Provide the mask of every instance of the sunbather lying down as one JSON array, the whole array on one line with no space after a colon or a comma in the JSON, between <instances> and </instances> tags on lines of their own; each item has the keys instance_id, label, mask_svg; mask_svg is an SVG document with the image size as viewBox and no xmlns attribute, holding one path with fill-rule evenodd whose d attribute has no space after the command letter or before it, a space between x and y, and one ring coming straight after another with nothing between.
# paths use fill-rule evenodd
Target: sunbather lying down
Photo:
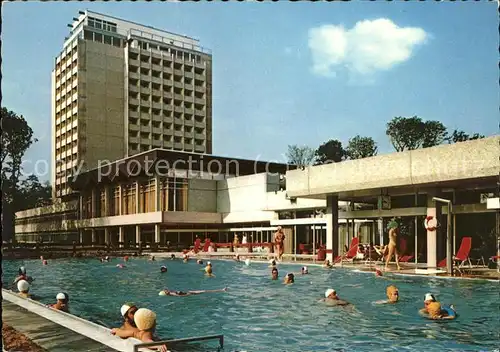
<instances>
[{"instance_id":1,"label":"sunbather lying down","mask_svg":"<svg viewBox=\"0 0 500 352\"><path fill-rule=\"evenodd\" d=\"M206 293L221 292L225 292L227 291L227 287L223 288L225 289L210 290L206 290L188 291L187 292L181 291L171 291L167 289L165 289L159 292L160 297L161 296L186 296L199 294Z\"/></svg>"}]
</instances>

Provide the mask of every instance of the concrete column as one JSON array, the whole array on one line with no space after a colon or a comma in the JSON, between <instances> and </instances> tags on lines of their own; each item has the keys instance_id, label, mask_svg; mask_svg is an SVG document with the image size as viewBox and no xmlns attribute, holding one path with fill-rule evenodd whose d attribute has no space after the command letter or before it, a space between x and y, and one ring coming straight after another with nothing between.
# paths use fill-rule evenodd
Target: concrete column
<instances>
[{"instance_id":1,"label":"concrete column","mask_svg":"<svg viewBox=\"0 0 500 352\"><path fill-rule=\"evenodd\" d=\"M136 182L135 187L136 188L135 197L136 202L135 211L136 214L139 214L140 206L139 202L140 198L140 187L139 182Z\"/></svg>"},{"instance_id":2,"label":"concrete column","mask_svg":"<svg viewBox=\"0 0 500 352\"><path fill-rule=\"evenodd\" d=\"M109 245L110 243L111 245L111 236L109 227L104 229L105 233L105 244Z\"/></svg>"},{"instance_id":3,"label":"concrete column","mask_svg":"<svg viewBox=\"0 0 500 352\"><path fill-rule=\"evenodd\" d=\"M105 206L104 212L104 216L109 216L110 214L110 190L108 185L105 186L105 191L104 208Z\"/></svg>"},{"instance_id":4,"label":"concrete column","mask_svg":"<svg viewBox=\"0 0 500 352\"><path fill-rule=\"evenodd\" d=\"M119 184L119 206L118 213L119 215L123 215L122 203L123 195L123 188L121 184Z\"/></svg>"},{"instance_id":5,"label":"concrete column","mask_svg":"<svg viewBox=\"0 0 500 352\"><path fill-rule=\"evenodd\" d=\"M161 233L160 224L155 224L155 243L160 243L160 235Z\"/></svg>"},{"instance_id":6,"label":"concrete column","mask_svg":"<svg viewBox=\"0 0 500 352\"><path fill-rule=\"evenodd\" d=\"M125 241L125 233L124 228L125 227L121 226L119 228L119 233L118 240L120 243L124 243ZM123 247L124 245L125 244L120 244L120 247Z\"/></svg>"},{"instance_id":7,"label":"concrete column","mask_svg":"<svg viewBox=\"0 0 500 352\"><path fill-rule=\"evenodd\" d=\"M97 216L97 191L96 189L92 189L91 198L91 210L92 218L98 217Z\"/></svg>"},{"instance_id":8,"label":"concrete column","mask_svg":"<svg viewBox=\"0 0 500 352\"><path fill-rule=\"evenodd\" d=\"M378 229L380 245L384 245L384 234L383 223L383 219L381 218L377 220Z\"/></svg>"},{"instance_id":9,"label":"concrete column","mask_svg":"<svg viewBox=\"0 0 500 352\"><path fill-rule=\"evenodd\" d=\"M84 243L84 230L79 230L79 241L80 243Z\"/></svg>"},{"instance_id":10,"label":"concrete column","mask_svg":"<svg viewBox=\"0 0 500 352\"><path fill-rule=\"evenodd\" d=\"M427 231L427 265L428 269L435 269L437 266L437 246L439 227L433 231ZM441 215L441 204L435 202L431 199L437 194L433 193L429 193L427 196L427 210L426 214L433 217L438 220L438 225L440 225Z\"/></svg>"},{"instance_id":11,"label":"concrete column","mask_svg":"<svg viewBox=\"0 0 500 352\"><path fill-rule=\"evenodd\" d=\"M339 254L338 242L339 244L339 232L338 221L339 217L338 212L338 196L328 195L327 198L326 223L326 237L327 259L333 262L334 257Z\"/></svg>"},{"instance_id":12,"label":"concrete column","mask_svg":"<svg viewBox=\"0 0 500 352\"><path fill-rule=\"evenodd\" d=\"M97 241L97 236L96 229L92 229L91 231L92 235L92 244L96 243Z\"/></svg>"},{"instance_id":13,"label":"concrete column","mask_svg":"<svg viewBox=\"0 0 500 352\"><path fill-rule=\"evenodd\" d=\"M79 219L83 219L83 195L84 194L80 193L79 198L79 212L78 217Z\"/></svg>"},{"instance_id":14,"label":"concrete column","mask_svg":"<svg viewBox=\"0 0 500 352\"><path fill-rule=\"evenodd\" d=\"M157 175L155 178L155 211L161 211L161 199L160 195L161 181L159 177Z\"/></svg>"},{"instance_id":15,"label":"concrete column","mask_svg":"<svg viewBox=\"0 0 500 352\"><path fill-rule=\"evenodd\" d=\"M141 241L141 230L140 225L136 225L136 244L139 244Z\"/></svg>"}]
</instances>

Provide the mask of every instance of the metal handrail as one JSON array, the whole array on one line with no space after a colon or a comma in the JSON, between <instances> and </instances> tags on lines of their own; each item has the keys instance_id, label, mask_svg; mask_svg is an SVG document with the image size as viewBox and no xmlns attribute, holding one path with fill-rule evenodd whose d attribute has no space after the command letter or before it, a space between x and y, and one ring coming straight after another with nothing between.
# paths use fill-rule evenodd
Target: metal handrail
<instances>
[{"instance_id":1,"label":"metal handrail","mask_svg":"<svg viewBox=\"0 0 500 352\"><path fill-rule=\"evenodd\" d=\"M190 342L209 340L215 339L219 339L220 348L223 348L224 342L224 335L209 335L205 336L188 338L175 339L159 341L150 342L137 344L134 345L134 352L138 352L140 348L157 346L166 344L170 344L170 345L174 344Z\"/></svg>"}]
</instances>

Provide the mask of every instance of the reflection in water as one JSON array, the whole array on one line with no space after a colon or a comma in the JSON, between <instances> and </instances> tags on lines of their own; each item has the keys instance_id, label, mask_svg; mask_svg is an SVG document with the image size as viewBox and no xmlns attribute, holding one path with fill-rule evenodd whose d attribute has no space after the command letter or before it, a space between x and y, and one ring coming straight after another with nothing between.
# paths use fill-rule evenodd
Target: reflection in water
<instances>
[{"instance_id":1,"label":"reflection in water","mask_svg":"<svg viewBox=\"0 0 500 352\"><path fill-rule=\"evenodd\" d=\"M499 303L498 284L490 282L479 282L390 275L390 280L383 280L370 274L335 268L331 270L309 266L309 275L296 275L294 285L282 285L282 279L287 272L298 272L301 267L279 263L280 281L271 281L268 264L253 263L249 266L231 261L212 261L217 277L207 279L194 260L185 264L181 261L161 260L154 262L132 257L124 270L114 267L122 259L114 259L108 263L101 263L93 259L70 259L52 260L50 266L42 266L38 260L4 261L4 282L12 281L20 265L26 266L29 274L36 279L32 286L33 293L41 295L43 303L53 303L58 292L65 291L70 295L72 312L84 318L110 326L118 326L121 322L119 308L125 302L130 301L155 311L158 317L158 332L161 337L175 338L223 333L225 338L226 351L245 350L250 351L283 350L288 352L349 350L356 351L388 350L395 351L491 350L496 348L500 323L497 316ZM429 321L419 316L417 312L423 305L423 296L432 291L443 304L455 304L460 317L455 321ZM219 289L228 286L228 292L182 297L157 296L161 289L184 290ZM327 288L334 288L341 298L351 302L352 306L330 307L319 301ZM398 286L401 298L397 304L373 305L375 301L385 298L386 287L391 284ZM162 274L158 271L161 265L168 266L168 273ZM207 351L205 344L189 350Z\"/></svg>"}]
</instances>

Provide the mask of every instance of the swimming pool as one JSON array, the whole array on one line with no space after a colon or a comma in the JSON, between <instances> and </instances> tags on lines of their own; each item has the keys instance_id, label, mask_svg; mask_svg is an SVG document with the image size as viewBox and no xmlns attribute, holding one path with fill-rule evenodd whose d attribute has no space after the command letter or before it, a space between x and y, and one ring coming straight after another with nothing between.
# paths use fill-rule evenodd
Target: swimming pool
<instances>
[{"instance_id":1,"label":"swimming pool","mask_svg":"<svg viewBox=\"0 0 500 352\"><path fill-rule=\"evenodd\" d=\"M499 299L498 282L394 276L394 281L347 269L327 269L309 266L309 275L296 275L295 284L288 286L281 284L285 272L299 272L300 266L290 264L279 264L280 281L271 281L267 264L252 262L250 266L230 261L213 261L215 278L205 277L201 266L193 260L186 264L181 261L159 260L152 262L142 258L132 258L124 269L115 268L122 259L114 259L109 263L101 263L95 259L70 259L50 260L48 266L42 266L39 260L3 261L4 287L13 280L20 265L24 265L35 279L31 292L40 295L43 303L54 302L56 293L64 290L70 294L72 313L114 327L120 324L119 308L124 302L131 301L155 311L158 316L158 332L164 339L216 334L225 334L225 351L245 350L250 351L284 351L288 352L309 351L441 351L445 350L466 351L493 351L498 346L500 326L498 315ZM417 311L423 304L422 300L425 292L433 292L442 303L454 303L460 316L456 321L430 321L418 316ZM158 292L166 287L172 290L193 290L222 288L228 286L228 292L182 297L158 296ZM335 288L339 296L354 304L356 308L327 307L318 301L329 287ZM395 305L373 305L375 301L385 298L385 287L393 283L400 289L401 301ZM162 264L168 266L168 273L161 275L159 268Z\"/></svg>"}]
</instances>

